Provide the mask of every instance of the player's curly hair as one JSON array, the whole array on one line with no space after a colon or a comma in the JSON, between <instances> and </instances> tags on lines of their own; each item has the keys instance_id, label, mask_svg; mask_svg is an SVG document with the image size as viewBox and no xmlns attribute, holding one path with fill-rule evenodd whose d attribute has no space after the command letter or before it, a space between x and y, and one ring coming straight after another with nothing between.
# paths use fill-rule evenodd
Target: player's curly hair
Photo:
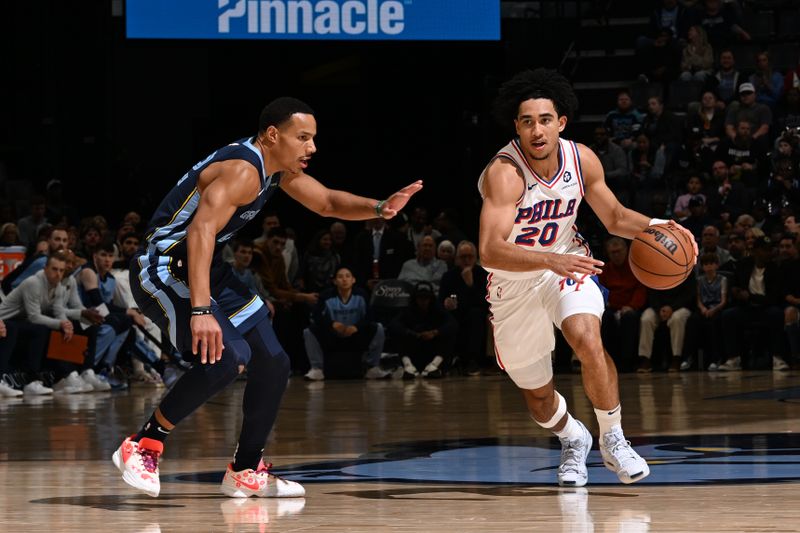
<instances>
[{"instance_id":1,"label":"player's curly hair","mask_svg":"<svg viewBox=\"0 0 800 533\"><path fill-rule=\"evenodd\" d=\"M551 100L559 116L564 116L570 121L578 107L578 100L568 79L556 71L542 68L538 68L534 70L527 69L518 73L511 79L502 85L494 104L494 113L498 121L505 126L517 118L520 104L526 100L531 99L542 98Z\"/></svg>"}]
</instances>

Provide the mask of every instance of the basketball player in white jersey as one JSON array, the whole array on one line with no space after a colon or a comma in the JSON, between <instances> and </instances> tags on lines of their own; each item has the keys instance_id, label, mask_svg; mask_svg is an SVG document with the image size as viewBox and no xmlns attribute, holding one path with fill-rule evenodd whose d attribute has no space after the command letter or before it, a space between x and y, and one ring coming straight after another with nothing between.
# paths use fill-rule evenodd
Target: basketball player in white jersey
<instances>
[{"instance_id":1,"label":"basketball player in white jersey","mask_svg":"<svg viewBox=\"0 0 800 533\"><path fill-rule=\"evenodd\" d=\"M553 324L559 327L581 362L584 388L595 409L600 429L600 450L605 464L624 484L638 481L649 475L649 467L625 439L621 425L621 410L616 369L602 344L599 326L605 304L596 277L604 263L593 258L585 240L577 233L576 218L581 201L584 197L610 233L630 240L650 224L669 222L650 218L622 206L605 182L601 163L591 149L559 137L578 103L568 80L553 70L522 71L502 87L496 103L499 116L514 123L518 137L499 151L481 174L478 184L483 200L480 222L480 254L483 266L489 271L488 298L491 306L497 361L521 390L534 421L558 435L562 445L561 463L556 476L561 486L584 486L588 479L586 459L592 445L592 436L583 424L570 415L564 398L554 388L551 355L555 342Z\"/></svg>"}]
</instances>

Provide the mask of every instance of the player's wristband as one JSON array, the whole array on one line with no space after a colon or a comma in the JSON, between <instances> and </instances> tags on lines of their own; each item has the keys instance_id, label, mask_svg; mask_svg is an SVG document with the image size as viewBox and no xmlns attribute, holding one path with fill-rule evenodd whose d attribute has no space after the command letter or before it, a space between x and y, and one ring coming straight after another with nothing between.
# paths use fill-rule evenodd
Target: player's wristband
<instances>
[{"instance_id":1,"label":"player's wristband","mask_svg":"<svg viewBox=\"0 0 800 533\"><path fill-rule=\"evenodd\" d=\"M387 201L383 200L381 201L380 201L376 204L374 209L375 209L376 214L379 218L383 218L382 210L386 202Z\"/></svg>"},{"instance_id":2,"label":"player's wristband","mask_svg":"<svg viewBox=\"0 0 800 533\"><path fill-rule=\"evenodd\" d=\"M191 316L197 316L210 315L213 313L210 306L200 306L196 307L192 307L191 312Z\"/></svg>"},{"instance_id":3,"label":"player's wristband","mask_svg":"<svg viewBox=\"0 0 800 533\"><path fill-rule=\"evenodd\" d=\"M650 220L649 225L650 226L656 225L659 224L668 224L669 220L654 218Z\"/></svg>"}]
</instances>

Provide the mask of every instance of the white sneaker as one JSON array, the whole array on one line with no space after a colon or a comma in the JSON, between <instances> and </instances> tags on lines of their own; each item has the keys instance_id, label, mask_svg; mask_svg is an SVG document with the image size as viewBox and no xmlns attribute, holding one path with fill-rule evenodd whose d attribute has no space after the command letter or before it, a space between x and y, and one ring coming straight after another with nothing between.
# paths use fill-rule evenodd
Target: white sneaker
<instances>
[{"instance_id":1,"label":"white sneaker","mask_svg":"<svg viewBox=\"0 0 800 533\"><path fill-rule=\"evenodd\" d=\"M626 440L620 426L603 435L600 447L601 455L607 468L616 473L618 477L623 483L628 484L638 481L648 476L650 472L646 461L637 454L632 448L629 441Z\"/></svg>"},{"instance_id":2,"label":"white sneaker","mask_svg":"<svg viewBox=\"0 0 800 533\"><path fill-rule=\"evenodd\" d=\"M719 371L736 371L741 370L741 359L742 358L738 357L728 359L725 363L719 365L718 368Z\"/></svg>"},{"instance_id":3,"label":"white sneaker","mask_svg":"<svg viewBox=\"0 0 800 533\"><path fill-rule=\"evenodd\" d=\"M428 376L428 375L436 372L443 361L443 357L436 355L430 363L426 365L426 366L421 373L422 376Z\"/></svg>"},{"instance_id":4,"label":"white sneaker","mask_svg":"<svg viewBox=\"0 0 800 533\"><path fill-rule=\"evenodd\" d=\"M403 376L404 378L408 375L415 377L419 375L419 371L417 369L413 364L408 356L403 356L401 360L402 362L404 372Z\"/></svg>"},{"instance_id":5,"label":"white sneaker","mask_svg":"<svg viewBox=\"0 0 800 533\"><path fill-rule=\"evenodd\" d=\"M220 489L227 496L238 498L246 498L250 496L255 496L265 498L279 498L283 497L292 498L305 497L305 489L298 483L278 477L270 473L269 469L272 465L266 465L261 460L256 470L248 469L240 471L234 471L230 463L227 468Z\"/></svg>"},{"instance_id":6,"label":"white sneaker","mask_svg":"<svg viewBox=\"0 0 800 533\"><path fill-rule=\"evenodd\" d=\"M153 439L143 438L137 443L127 437L112 456L112 461L122 474L123 480L131 486L146 493L152 497L157 497L160 491L159 468L159 458L163 452L163 443Z\"/></svg>"},{"instance_id":7,"label":"white sneaker","mask_svg":"<svg viewBox=\"0 0 800 533\"><path fill-rule=\"evenodd\" d=\"M559 486L582 487L588 482L588 473L586 465L587 458L592 446L593 440L591 435L582 423L576 420L577 424L582 428L583 435L577 439L559 438L562 446L560 464L557 475Z\"/></svg>"},{"instance_id":8,"label":"white sneaker","mask_svg":"<svg viewBox=\"0 0 800 533\"><path fill-rule=\"evenodd\" d=\"M379 366L375 366L370 368L369 368L365 374L364 378L367 379L374 380L379 379L383 379L392 374L391 372L383 369Z\"/></svg>"},{"instance_id":9,"label":"white sneaker","mask_svg":"<svg viewBox=\"0 0 800 533\"><path fill-rule=\"evenodd\" d=\"M42 382L37 380L30 383L26 385L23 389L24 395L38 395L53 394L53 388L45 387Z\"/></svg>"},{"instance_id":10,"label":"white sneaker","mask_svg":"<svg viewBox=\"0 0 800 533\"><path fill-rule=\"evenodd\" d=\"M680 367L680 371L687 371L691 369L692 365L692 360L690 359L686 359L681 362Z\"/></svg>"},{"instance_id":11,"label":"white sneaker","mask_svg":"<svg viewBox=\"0 0 800 533\"><path fill-rule=\"evenodd\" d=\"M22 396L23 392L15 389L8 384L4 381L0 380L0 397L15 397Z\"/></svg>"},{"instance_id":12,"label":"white sneaker","mask_svg":"<svg viewBox=\"0 0 800 533\"><path fill-rule=\"evenodd\" d=\"M773 356L773 370L778 371L782 371L789 370L789 365L782 359L776 356Z\"/></svg>"},{"instance_id":13,"label":"white sneaker","mask_svg":"<svg viewBox=\"0 0 800 533\"><path fill-rule=\"evenodd\" d=\"M710 372L715 372L719 370L719 366L721 366L715 362L710 363L707 370Z\"/></svg>"},{"instance_id":14,"label":"white sneaker","mask_svg":"<svg viewBox=\"0 0 800 533\"><path fill-rule=\"evenodd\" d=\"M87 369L80 375L80 379L91 388L86 392L95 391L106 391L111 390L111 385L107 382L100 379L95 373L92 369Z\"/></svg>"},{"instance_id":15,"label":"white sneaker","mask_svg":"<svg viewBox=\"0 0 800 533\"><path fill-rule=\"evenodd\" d=\"M59 393L72 394L92 391L94 387L92 387L82 380L76 371L72 371L71 373L57 382L53 387L54 391Z\"/></svg>"},{"instance_id":16,"label":"white sneaker","mask_svg":"<svg viewBox=\"0 0 800 533\"><path fill-rule=\"evenodd\" d=\"M316 368L311 368L304 376L305 379L311 381L321 381L325 379L322 369Z\"/></svg>"}]
</instances>

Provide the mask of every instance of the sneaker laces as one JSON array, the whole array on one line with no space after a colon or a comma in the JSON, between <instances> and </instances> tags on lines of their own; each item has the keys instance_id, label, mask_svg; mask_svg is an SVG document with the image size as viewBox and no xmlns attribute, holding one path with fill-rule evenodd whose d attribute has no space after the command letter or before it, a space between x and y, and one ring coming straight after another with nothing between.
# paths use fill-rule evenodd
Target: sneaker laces
<instances>
[{"instance_id":1,"label":"sneaker laces","mask_svg":"<svg viewBox=\"0 0 800 533\"><path fill-rule=\"evenodd\" d=\"M580 467L583 462L583 455L582 450L584 443L582 439L575 439L567 441L562 441L561 464L558 470L563 473L570 472L581 473L581 469Z\"/></svg>"},{"instance_id":2,"label":"sneaker laces","mask_svg":"<svg viewBox=\"0 0 800 533\"><path fill-rule=\"evenodd\" d=\"M141 457L141 461L144 467L147 471L151 473L155 473L158 468L158 459L160 455L158 451L140 448L139 453Z\"/></svg>"},{"instance_id":3,"label":"sneaker laces","mask_svg":"<svg viewBox=\"0 0 800 533\"><path fill-rule=\"evenodd\" d=\"M611 446L606 445L608 451L617 461L623 467L631 461L637 461L637 456L631 446L631 442L614 434L612 434L615 441Z\"/></svg>"}]
</instances>

